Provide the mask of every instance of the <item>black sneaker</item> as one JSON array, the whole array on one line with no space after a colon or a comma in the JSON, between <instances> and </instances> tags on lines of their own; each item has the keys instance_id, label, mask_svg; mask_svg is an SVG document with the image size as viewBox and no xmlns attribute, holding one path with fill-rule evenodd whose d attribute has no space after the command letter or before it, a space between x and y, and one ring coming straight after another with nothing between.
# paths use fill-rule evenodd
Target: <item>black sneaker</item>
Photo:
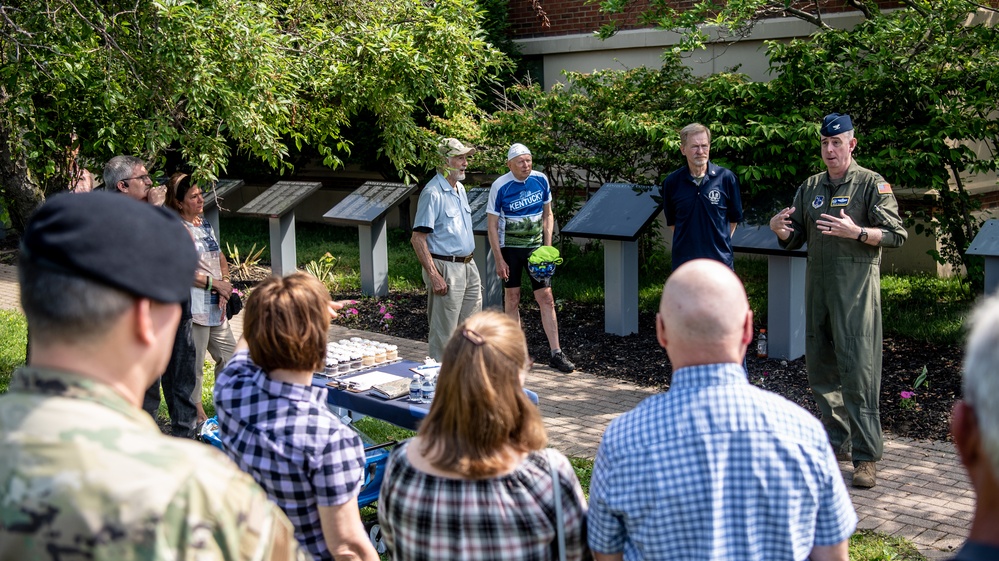
<instances>
[{"instance_id":1,"label":"black sneaker","mask_svg":"<svg viewBox=\"0 0 999 561\"><path fill-rule=\"evenodd\" d=\"M575 366L564 354L561 350L550 357L549 366L566 373L574 371Z\"/></svg>"}]
</instances>

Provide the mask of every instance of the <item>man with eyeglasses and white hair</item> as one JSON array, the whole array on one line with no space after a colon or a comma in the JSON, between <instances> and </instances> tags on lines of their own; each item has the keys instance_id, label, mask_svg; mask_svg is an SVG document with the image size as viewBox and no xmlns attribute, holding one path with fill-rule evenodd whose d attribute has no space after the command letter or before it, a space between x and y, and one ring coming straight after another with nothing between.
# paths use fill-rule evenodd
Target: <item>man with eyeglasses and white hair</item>
<instances>
[{"instance_id":1,"label":"man with eyeglasses and white hair","mask_svg":"<svg viewBox=\"0 0 999 561\"><path fill-rule=\"evenodd\" d=\"M143 160L137 157L121 155L115 157L108 161L104 168L103 174L104 184L108 190L118 191L136 200L148 202L156 206L161 206L165 200L165 187L153 187L153 182Z\"/></svg>"},{"instance_id":2,"label":"man with eyeglasses and white hair","mask_svg":"<svg viewBox=\"0 0 999 561\"><path fill-rule=\"evenodd\" d=\"M999 405L996 400L999 395L999 297L993 296L977 307L972 317L963 372L963 399L956 402L952 414L951 431L955 446L976 494L976 507L968 539L953 561L975 561L999 559L999 535L995 530L999 525Z\"/></svg>"},{"instance_id":3,"label":"man with eyeglasses and white hair","mask_svg":"<svg viewBox=\"0 0 999 561\"><path fill-rule=\"evenodd\" d=\"M699 123L692 123L682 128L679 134L681 143L680 150L687 160L687 165L676 170L663 181L662 190L663 207L666 221L672 232L672 248L671 255L673 271L687 261L699 258L707 258L721 262L734 269L734 255L732 247L732 236L738 223L744 218L738 181L734 173L709 161L711 134L707 127Z\"/></svg>"},{"instance_id":4,"label":"man with eyeglasses and white hair","mask_svg":"<svg viewBox=\"0 0 999 561\"><path fill-rule=\"evenodd\" d=\"M181 315L170 360L164 373L146 392L142 407L154 420L158 419L161 384L171 423L171 435L194 439L197 426L197 412L194 393L197 382L196 350L194 345L190 300L181 303ZM135 200L147 202L155 206L162 206L165 200L165 186L153 187L153 182L143 160L134 156L119 155L108 161L103 170L104 185L107 190L121 193Z\"/></svg>"}]
</instances>

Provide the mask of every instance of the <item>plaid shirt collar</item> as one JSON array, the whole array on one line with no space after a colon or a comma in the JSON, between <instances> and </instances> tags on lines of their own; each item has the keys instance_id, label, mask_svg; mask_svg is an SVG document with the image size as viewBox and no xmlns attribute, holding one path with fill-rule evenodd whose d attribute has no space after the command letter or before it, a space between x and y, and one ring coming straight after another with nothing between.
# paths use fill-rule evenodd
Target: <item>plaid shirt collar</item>
<instances>
[{"instance_id":1,"label":"plaid shirt collar","mask_svg":"<svg viewBox=\"0 0 999 561\"><path fill-rule=\"evenodd\" d=\"M736 385L749 383L747 374L740 363L715 363L685 367L677 370L673 373L671 389L682 389L721 385Z\"/></svg>"},{"instance_id":2,"label":"plaid shirt collar","mask_svg":"<svg viewBox=\"0 0 999 561\"><path fill-rule=\"evenodd\" d=\"M248 373L253 384L271 398L282 398L294 401L326 403L327 397L327 389L310 385L293 384L271 379L264 373L263 369L255 369Z\"/></svg>"}]
</instances>

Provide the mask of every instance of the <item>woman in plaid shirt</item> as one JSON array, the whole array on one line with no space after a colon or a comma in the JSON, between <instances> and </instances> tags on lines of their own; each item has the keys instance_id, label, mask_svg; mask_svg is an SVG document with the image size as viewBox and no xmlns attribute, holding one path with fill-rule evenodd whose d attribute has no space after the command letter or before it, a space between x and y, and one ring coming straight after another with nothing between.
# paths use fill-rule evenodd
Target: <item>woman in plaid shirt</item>
<instances>
[{"instance_id":1,"label":"woman in plaid shirt","mask_svg":"<svg viewBox=\"0 0 999 561\"><path fill-rule=\"evenodd\" d=\"M474 315L457 328L445 348L434 401L416 437L395 448L390 456L379 500L378 515L390 557L396 561L425 560L558 560L554 488L550 465L554 465L560 487L567 561L582 559L586 550L585 523L586 506L581 487L566 457L553 449L544 449L547 439L539 411L522 390L530 365L525 338L518 324L502 313L487 311Z\"/></svg>"},{"instance_id":2,"label":"woman in plaid shirt","mask_svg":"<svg viewBox=\"0 0 999 561\"><path fill-rule=\"evenodd\" d=\"M299 272L283 277L272 277L257 285L247 300L243 336L235 354L218 376L214 391L220 438L229 457L267 491L268 497L284 510L295 527L295 538L319 561L347 558L374 561L378 559L361 521L356 498L362 485L365 456L360 437L326 408L327 389L312 386L313 372L323 368L329 323L338 305L332 302L328 290L313 276Z\"/></svg>"}]
</instances>

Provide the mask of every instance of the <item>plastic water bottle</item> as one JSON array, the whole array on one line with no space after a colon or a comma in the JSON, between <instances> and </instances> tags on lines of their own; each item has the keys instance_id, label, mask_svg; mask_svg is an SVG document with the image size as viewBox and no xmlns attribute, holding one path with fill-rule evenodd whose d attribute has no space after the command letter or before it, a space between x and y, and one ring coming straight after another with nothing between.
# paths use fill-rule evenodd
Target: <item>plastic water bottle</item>
<instances>
[{"instance_id":1,"label":"plastic water bottle","mask_svg":"<svg viewBox=\"0 0 999 561\"><path fill-rule=\"evenodd\" d=\"M768 358L768 344L766 332L766 329L761 329L758 337L757 344L757 358Z\"/></svg>"},{"instance_id":2,"label":"plastic water bottle","mask_svg":"<svg viewBox=\"0 0 999 561\"><path fill-rule=\"evenodd\" d=\"M422 402L427 404L431 403L434 397L435 393L435 386L429 377L425 377L422 384Z\"/></svg>"},{"instance_id":3,"label":"plastic water bottle","mask_svg":"<svg viewBox=\"0 0 999 561\"><path fill-rule=\"evenodd\" d=\"M418 403L422 402L422 386L420 374L414 374L409 389L409 401L412 402Z\"/></svg>"}]
</instances>

